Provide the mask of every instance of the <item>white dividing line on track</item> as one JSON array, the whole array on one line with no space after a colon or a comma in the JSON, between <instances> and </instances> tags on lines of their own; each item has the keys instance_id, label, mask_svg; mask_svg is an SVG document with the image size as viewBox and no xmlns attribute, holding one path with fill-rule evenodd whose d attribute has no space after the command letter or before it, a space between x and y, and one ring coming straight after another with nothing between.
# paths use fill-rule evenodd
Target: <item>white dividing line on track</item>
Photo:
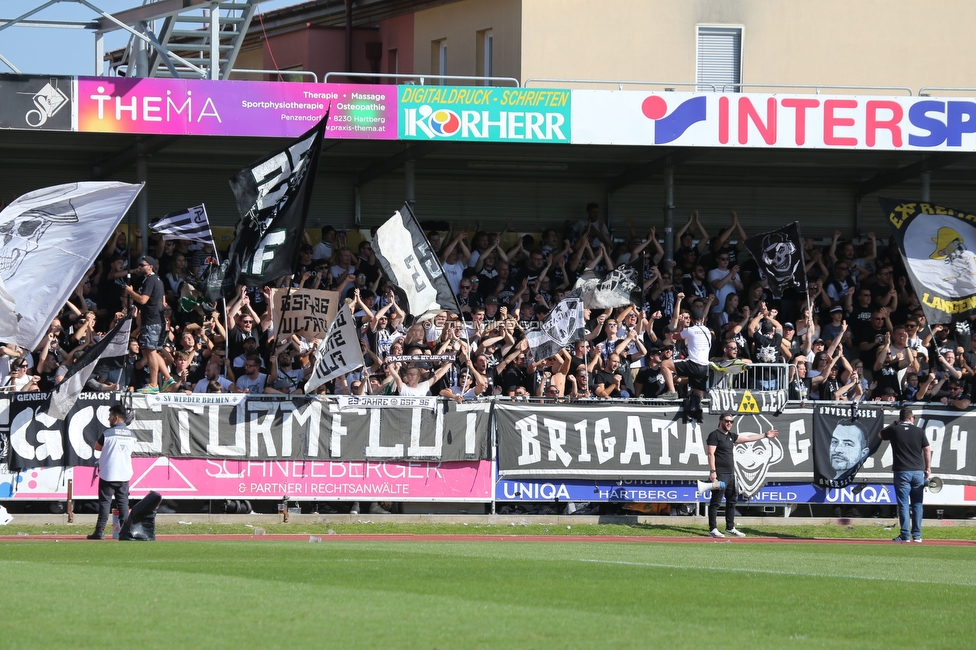
<instances>
[{"instance_id":1,"label":"white dividing line on track","mask_svg":"<svg viewBox=\"0 0 976 650\"><path fill-rule=\"evenodd\" d=\"M749 573L820 578L854 579L919 584L952 585L971 587L976 587L976 582L968 581L946 581L893 577L861 576L846 574L839 574L819 573L735 567L725 567L693 565L684 565L661 563L651 563L627 561L616 561L596 559L580 559L581 562L638 566L658 568Z\"/></svg>"}]
</instances>

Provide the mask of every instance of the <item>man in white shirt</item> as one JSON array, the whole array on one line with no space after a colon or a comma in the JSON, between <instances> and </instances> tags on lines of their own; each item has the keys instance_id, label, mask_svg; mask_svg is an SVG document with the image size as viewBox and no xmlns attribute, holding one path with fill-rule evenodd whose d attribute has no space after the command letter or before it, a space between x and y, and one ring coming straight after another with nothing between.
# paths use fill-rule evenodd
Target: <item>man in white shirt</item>
<instances>
[{"instance_id":1,"label":"man in white shirt","mask_svg":"<svg viewBox=\"0 0 976 650\"><path fill-rule=\"evenodd\" d=\"M463 240L467 234L465 230L456 234L448 244L440 255L440 259L445 276L455 294L459 293L460 282L467 270L467 264L471 254Z\"/></svg>"},{"instance_id":2,"label":"man in white shirt","mask_svg":"<svg viewBox=\"0 0 976 650\"><path fill-rule=\"evenodd\" d=\"M712 333L704 324L704 312L695 308L691 313L692 324L679 332L680 338L684 340L688 349L688 358L675 362L669 359L662 362L662 369L666 377L676 373L679 377L687 377L689 381L689 394L684 406L685 415L702 422L700 403L707 387L709 362L708 356L712 341ZM677 395L667 394L660 396L664 399L676 399ZM668 383L674 382L672 378Z\"/></svg>"},{"instance_id":3,"label":"man in white shirt","mask_svg":"<svg viewBox=\"0 0 976 650\"><path fill-rule=\"evenodd\" d=\"M101 453L98 463L99 482L98 515L94 532L86 537L90 540L105 540L104 532L109 517L111 501L114 495L117 502L120 527L129 515L128 503L129 483L133 473L131 455L137 438L125 424L126 414L125 408L118 403L110 407L108 419L110 426L99 438L94 448Z\"/></svg>"},{"instance_id":4,"label":"man in white shirt","mask_svg":"<svg viewBox=\"0 0 976 650\"><path fill-rule=\"evenodd\" d=\"M431 396L430 386L438 381L447 371L452 366L452 362L444 362L427 380L421 381L421 369L415 366L407 368L403 373L402 378L399 371L401 363L394 363L389 366L390 371L396 383L399 396Z\"/></svg>"},{"instance_id":5,"label":"man in white shirt","mask_svg":"<svg viewBox=\"0 0 976 650\"><path fill-rule=\"evenodd\" d=\"M221 388L221 392L241 392L234 383L225 377L220 375L219 371L220 367L216 362L211 361L205 368L205 377L198 381L193 390L194 393L207 393L211 382L217 382Z\"/></svg>"},{"instance_id":6,"label":"man in white shirt","mask_svg":"<svg viewBox=\"0 0 976 650\"><path fill-rule=\"evenodd\" d=\"M728 252L718 254L715 258L717 267L709 272L707 278L716 300L711 310L714 315L720 313L724 310L726 297L735 292L744 290L740 277L738 264L730 267L730 258Z\"/></svg>"}]
</instances>

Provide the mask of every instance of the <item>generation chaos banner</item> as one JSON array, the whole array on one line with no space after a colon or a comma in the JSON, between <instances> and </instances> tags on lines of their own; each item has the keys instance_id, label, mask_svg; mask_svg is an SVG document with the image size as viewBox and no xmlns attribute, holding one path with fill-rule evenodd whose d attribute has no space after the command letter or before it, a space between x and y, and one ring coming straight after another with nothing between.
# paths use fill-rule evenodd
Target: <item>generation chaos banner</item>
<instances>
[{"instance_id":1,"label":"generation chaos banner","mask_svg":"<svg viewBox=\"0 0 976 650\"><path fill-rule=\"evenodd\" d=\"M488 460L489 403L458 404L450 400L440 401L435 409L413 408L340 409L336 403L307 397L288 399L232 394L171 394L133 396L134 419L130 427L137 436L136 455L249 460L398 461L423 461L440 462ZM95 466L99 454L93 449L99 435L108 427L108 411L115 394L83 394L63 422L46 415L47 393L24 393L0 399L0 435L9 434L9 465L11 469L65 466Z\"/></svg>"}]
</instances>

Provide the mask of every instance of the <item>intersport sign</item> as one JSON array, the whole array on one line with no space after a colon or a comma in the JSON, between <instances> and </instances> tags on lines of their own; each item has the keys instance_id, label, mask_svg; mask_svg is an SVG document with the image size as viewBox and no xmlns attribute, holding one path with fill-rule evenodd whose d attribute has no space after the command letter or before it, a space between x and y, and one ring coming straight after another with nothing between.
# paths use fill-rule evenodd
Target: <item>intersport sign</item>
<instances>
[{"instance_id":1,"label":"intersport sign","mask_svg":"<svg viewBox=\"0 0 976 650\"><path fill-rule=\"evenodd\" d=\"M572 102L572 144L661 145L680 146L836 149L976 151L976 101L965 98L889 97L715 93L692 93L573 90Z\"/></svg>"}]
</instances>

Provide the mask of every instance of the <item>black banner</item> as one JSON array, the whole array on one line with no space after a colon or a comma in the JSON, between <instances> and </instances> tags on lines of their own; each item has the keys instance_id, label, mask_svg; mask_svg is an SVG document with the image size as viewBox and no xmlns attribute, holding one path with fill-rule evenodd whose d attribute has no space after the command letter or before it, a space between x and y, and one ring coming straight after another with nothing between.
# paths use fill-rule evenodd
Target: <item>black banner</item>
<instances>
[{"instance_id":1,"label":"black banner","mask_svg":"<svg viewBox=\"0 0 976 650\"><path fill-rule=\"evenodd\" d=\"M400 461L467 461L488 459L489 402L459 404L450 400L437 400L434 408L341 408L335 402L306 398L287 399L254 397L238 394L165 395L137 395L133 397L134 420L129 428L138 436L136 455L151 456L261 460ZM84 394L63 422L46 415L47 394L31 393L0 399L8 408L10 441L9 468L95 465L93 446L108 424L108 410L114 394Z\"/></svg>"},{"instance_id":2,"label":"black banner","mask_svg":"<svg viewBox=\"0 0 976 650\"><path fill-rule=\"evenodd\" d=\"M432 248L409 204L405 202L401 208L378 229L372 243L375 254L383 269L384 273L405 294L407 311L419 320L433 317L442 310L460 314L461 309L456 296L446 278L436 250Z\"/></svg>"},{"instance_id":3,"label":"black banner","mask_svg":"<svg viewBox=\"0 0 976 650\"><path fill-rule=\"evenodd\" d=\"M670 480L705 480L708 466L704 442L709 432L718 427L718 415L705 413L704 424L685 423L672 408L623 404L593 404L577 405L497 403L494 408L500 478L568 478ZM761 433L775 427L779 438L735 446L736 476L743 494L752 494L768 482L809 482L814 475L813 444L813 410L806 408L785 410L780 415L766 413L736 414L734 430L737 434ZM926 433L933 451L933 473L950 483L976 483L976 444L967 444L970 427L976 434L976 413L933 407L916 409L916 422ZM857 478L870 481L891 481L891 450L886 441L864 461ZM884 410L884 423L896 422L898 409Z\"/></svg>"},{"instance_id":4,"label":"black banner","mask_svg":"<svg viewBox=\"0 0 976 650\"><path fill-rule=\"evenodd\" d=\"M588 270L577 280L575 287L581 291L584 304L589 309L601 309L621 307L631 304L643 305L643 295L642 280L644 264L643 254L636 260L622 264L614 269L604 272Z\"/></svg>"},{"instance_id":5,"label":"black banner","mask_svg":"<svg viewBox=\"0 0 976 650\"><path fill-rule=\"evenodd\" d=\"M0 128L7 129L40 130L71 131L72 77L63 77L12 75L0 75Z\"/></svg>"},{"instance_id":6,"label":"black banner","mask_svg":"<svg viewBox=\"0 0 976 650\"><path fill-rule=\"evenodd\" d=\"M900 252L914 290L930 324L947 323L964 318L976 312L976 225L976 215L926 202L908 202L880 198L881 207L892 227L892 237Z\"/></svg>"},{"instance_id":7,"label":"black banner","mask_svg":"<svg viewBox=\"0 0 976 650\"><path fill-rule=\"evenodd\" d=\"M804 293L807 289L807 280L803 252L802 239L800 235L798 222L793 222L785 227L748 238L744 244L757 264L762 275L767 281L770 291L774 298L781 299L785 290L792 288Z\"/></svg>"},{"instance_id":8,"label":"black banner","mask_svg":"<svg viewBox=\"0 0 976 650\"><path fill-rule=\"evenodd\" d=\"M0 409L5 410L4 426L0 426L0 436L8 434L8 465L11 470L44 467L93 466L97 464L94 449L94 445L101 433L109 427L108 420L109 408L118 401L119 393L82 393L63 421L48 415L49 393L15 393L0 400Z\"/></svg>"},{"instance_id":9,"label":"black banner","mask_svg":"<svg viewBox=\"0 0 976 650\"><path fill-rule=\"evenodd\" d=\"M322 146L323 134L329 117L328 112L318 124L284 149L272 153L237 173L229 180L241 216L228 255L218 271L207 282L208 299L216 300L219 294L225 298L231 297L237 285L259 286L293 273L296 265Z\"/></svg>"},{"instance_id":10,"label":"black banner","mask_svg":"<svg viewBox=\"0 0 976 650\"><path fill-rule=\"evenodd\" d=\"M818 405L814 407L813 424L814 473L814 483L820 487L841 488L851 483L866 459L877 451L881 443L879 434L884 424L885 413L883 408L853 404L838 405Z\"/></svg>"}]
</instances>

